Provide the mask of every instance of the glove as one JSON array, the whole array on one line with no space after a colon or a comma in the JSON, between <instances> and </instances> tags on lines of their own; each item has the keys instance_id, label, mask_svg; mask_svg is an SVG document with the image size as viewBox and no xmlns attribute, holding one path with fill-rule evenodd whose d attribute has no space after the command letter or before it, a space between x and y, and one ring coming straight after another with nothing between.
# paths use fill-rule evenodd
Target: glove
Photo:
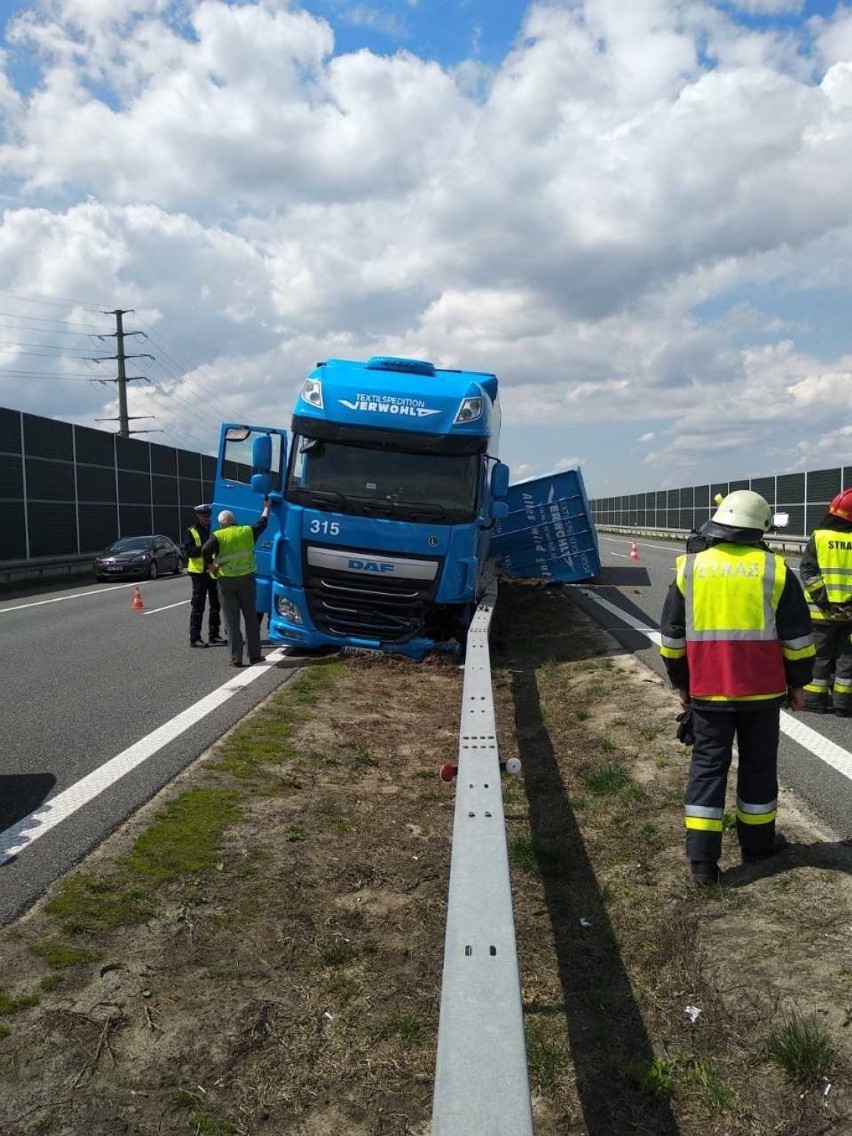
<instances>
[{"instance_id":1,"label":"glove","mask_svg":"<svg viewBox=\"0 0 852 1136\"><path fill-rule=\"evenodd\" d=\"M681 744L691 747L695 741L693 729L693 715L691 709L685 709L677 716L676 721L679 722L676 734L677 739Z\"/></svg>"},{"instance_id":2,"label":"glove","mask_svg":"<svg viewBox=\"0 0 852 1136\"><path fill-rule=\"evenodd\" d=\"M847 603L842 604L830 604L828 610L831 618L841 621L852 621L852 607Z\"/></svg>"}]
</instances>

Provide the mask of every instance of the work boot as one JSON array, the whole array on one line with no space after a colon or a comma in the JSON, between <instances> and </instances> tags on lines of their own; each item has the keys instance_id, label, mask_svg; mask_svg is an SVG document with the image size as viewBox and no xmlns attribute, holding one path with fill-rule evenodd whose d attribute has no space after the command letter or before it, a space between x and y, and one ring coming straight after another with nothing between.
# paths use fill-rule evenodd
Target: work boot
<instances>
[{"instance_id":1,"label":"work boot","mask_svg":"<svg viewBox=\"0 0 852 1136\"><path fill-rule=\"evenodd\" d=\"M202 639L197 639L189 641L192 648L205 648L209 645Z\"/></svg>"},{"instance_id":2,"label":"work boot","mask_svg":"<svg viewBox=\"0 0 852 1136\"><path fill-rule=\"evenodd\" d=\"M742 864L754 864L762 862L775 856L784 850L787 846L788 842L783 834L779 833L775 835L772 846L770 848L760 852L741 852Z\"/></svg>"},{"instance_id":3,"label":"work boot","mask_svg":"<svg viewBox=\"0 0 852 1136\"><path fill-rule=\"evenodd\" d=\"M208 641L210 645L221 645L227 643L226 639L221 636L217 634L215 635L209 635Z\"/></svg>"},{"instance_id":4,"label":"work boot","mask_svg":"<svg viewBox=\"0 0 852 1136\"><path fill-rule=\"evenodd\" d=\"M692 878L695 883L703 888L720 884L721 880L721 874L717 862L711 861L691 861Z\"/></svg>"}]
</instances>

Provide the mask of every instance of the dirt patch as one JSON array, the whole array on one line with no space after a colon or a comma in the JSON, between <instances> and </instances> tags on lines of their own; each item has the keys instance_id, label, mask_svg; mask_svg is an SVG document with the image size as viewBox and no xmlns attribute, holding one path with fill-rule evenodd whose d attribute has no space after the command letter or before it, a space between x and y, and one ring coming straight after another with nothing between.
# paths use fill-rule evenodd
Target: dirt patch
<instances>
[{"instance_id":1,"label":"dirt patch","mask_svg":"<svg viewBox=\"0 0 852 1136\"><path fill-rule=\"evenodd\" d=\"M438 779L439 765L455 757L462 673L451 662L357 659L316 665L296 677L102 847L25 918L0 932L0 1129L5 1136L138 1134L425 1136L429 1131L454 793ZM524 774L504 782L535 1123L538 1135L759 1136L852 1132L848 1096L852 1023L849 849L784 801L781 822L793 845L769 870L739 868L731 835L725 841L726 888L704 895L689 885L683 857L681 804L688 754L674 741L674 696L582 613L565 592L504 586L495 631L495 690L502 757L521 756ZM774 1055L792 1010L817 1027L833 1048L799 1085Z\"/></svg>"}]
</instances>

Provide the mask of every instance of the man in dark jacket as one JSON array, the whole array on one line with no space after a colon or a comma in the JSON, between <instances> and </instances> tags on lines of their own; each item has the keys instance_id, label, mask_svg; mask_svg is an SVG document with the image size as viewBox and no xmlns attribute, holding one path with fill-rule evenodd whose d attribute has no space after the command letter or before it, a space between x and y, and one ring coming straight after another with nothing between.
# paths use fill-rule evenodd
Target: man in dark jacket
<instances>
[{"instance_id":1,"label":"man in dark jacket","mask_svg":"<svg viewBox=\"0 0 852 1136\"><path fill-rule=\"evenodd\" d=\"M201 504L195 507L196 521L186 529L182 548L187 560L187 568L192 584L192 592L190 612L190 646L194 648L206 648L208 644L202 637L202 628L205 604L209 604L208 621L208 643L217 644L226 642L220 635L220 597L215 579L207 573L201 547L210 535L210 520L212 510L210 504Z\"/></svg>"},{"instance_id":2,"label":"man in dark jacket","mask_svg":"<svg viewBox=\"0 0 852 1136\"><path fill-rule=\"evenodd\" d=\"M781 557L769 551L760 543L772 520L768 503L753 491L741 490L728 495L704 527L707 549L677 558L677 576L667 595L661 622L661 652L670 679L684 707L692 710L694 744L685 801L686 849L694 881L702 886L719 882L726 784L735 736L739 747L736 826L743 862L753 863L774 855L782 843L775 833L777 802L777 759L781 707L787 697L793 710L804 708L804 688L812 676L814 651L808 608L800 585Z\"/></svg>"},{"instance_id":3,"label":"man in dark jacket","mask_svg":"<svg viewBox=\"0 0 852 1136\"><path fill-rule=\"evenodd\" d=\"M800 575L809 603L813 624L816 658L813 677L805 689L805 709L819 713L826 712L831 689L834 713L840 717L852 717L852 558L852 490L844 490L833 499L826 515L811 535L801 558Z\"/></svg>"}]
</instances>

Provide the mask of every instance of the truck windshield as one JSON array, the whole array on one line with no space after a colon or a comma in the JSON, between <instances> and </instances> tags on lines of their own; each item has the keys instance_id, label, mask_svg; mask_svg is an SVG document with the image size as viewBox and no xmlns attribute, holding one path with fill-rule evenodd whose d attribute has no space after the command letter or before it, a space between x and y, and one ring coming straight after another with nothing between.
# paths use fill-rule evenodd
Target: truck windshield
<instances>
[{"instance_id":1,"label":"truck windshield","mask_svg":"<svg viewBox=\"0 0 852 1136\"><path fill-rule=\"evenodd\" d=\"M479 459L476 455L452 455L404 453L308 438L296 435L293 439L292 454L287 490L287 499L337 512L397 518L402 520L459 523L473 520L476 514Z\"/></svg>"}]
</instances>

